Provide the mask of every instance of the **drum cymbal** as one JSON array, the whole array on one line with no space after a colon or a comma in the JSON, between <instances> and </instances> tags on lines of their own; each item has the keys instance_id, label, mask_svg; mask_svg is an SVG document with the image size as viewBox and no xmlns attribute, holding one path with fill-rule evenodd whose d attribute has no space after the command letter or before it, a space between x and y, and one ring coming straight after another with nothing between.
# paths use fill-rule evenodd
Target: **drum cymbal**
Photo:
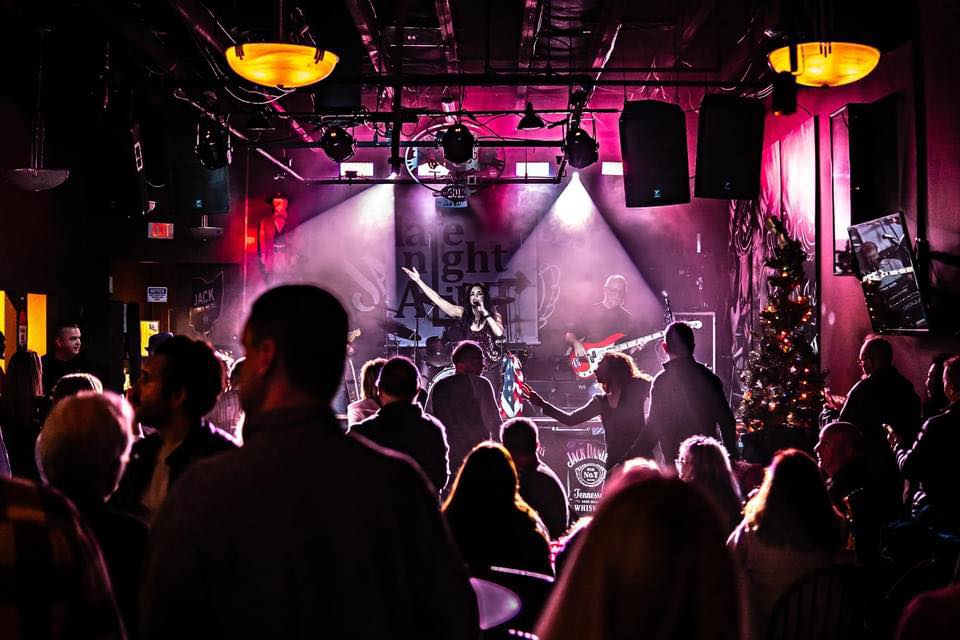
<instances>
[{"instance_id":1,"label":"drum cymbal","mask_svg":"<svg viewBox=\"0 0 960 640\"><path fill-rule=\"evenodd\" d=\"M493 305L504 305L509 304L515 302L515 297L504 296L506 297L495 297L491 299L490 304Z\"/></svg>"},{"instance_id":2,"label":"drum cymbal","mask_svg":"<svg viewBox=\"0 0 960 640\"><path fill-rule=\"evenodd\" d=\"M420 337L407 326L395 320L385 318L377 320L377 325L387 333L392 334L401 339L411 340L415 340L419 341Z\"/></svg>"}]
</instances>

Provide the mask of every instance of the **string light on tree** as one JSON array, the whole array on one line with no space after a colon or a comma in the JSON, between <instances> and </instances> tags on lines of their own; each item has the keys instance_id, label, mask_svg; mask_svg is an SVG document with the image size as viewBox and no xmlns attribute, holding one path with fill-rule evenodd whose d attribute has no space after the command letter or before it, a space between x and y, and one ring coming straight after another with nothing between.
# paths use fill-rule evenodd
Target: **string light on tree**
<instances>
[{"instance_id":1,"label":"string light on tree","mask_svg":"<svg viewBox=\"0 0 960 640\"><path fill-rule=\"evenodd\" d=\"M807 327L814 317L811 297L804 290L807 278L803 268L807 255L799 241L791 237L779 219L767 218L768 229L776 235L777 242L774 254L764 264L773 271L767 278L768 301L760 312L760 329L748 358L748 366L741 375L744 393L736 415L746 430L753 431L776 425L813 429L817 426L819 413L822 407L824 375L820 372L817 357Z\"/></svg>"}]
</instances>

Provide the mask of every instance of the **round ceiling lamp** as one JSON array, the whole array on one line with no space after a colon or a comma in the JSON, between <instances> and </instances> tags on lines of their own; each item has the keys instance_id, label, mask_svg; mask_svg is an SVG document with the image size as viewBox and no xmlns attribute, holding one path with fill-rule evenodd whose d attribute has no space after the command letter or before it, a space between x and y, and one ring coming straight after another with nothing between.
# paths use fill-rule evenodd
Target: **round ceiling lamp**
<instances>
[{"instance_id":1,"label":"round ceiling lamp","mask_svg":"<svg viewBox=\"0 0 960 640\"><path fill-rule=\"evenodd\" d=\"M871 73L878 63L881 54L877 48L863 44L847 42L804 42L796 45L796 68L791 68L791 46L785 46L774 50L767 56L771 67L776 72L791 72L796 78L796 82L805 86L826 87L840 86L856 82Z\"/></svg>"},{"instance_id":2,"label":"round ceiling lamp","mask_svg":"<svg viewBox=\"0 0 960 640\"><path fill-rule=\"evenodd\" d=\"M260 42L241 44L229 47L225 54L228 64L233 71L250 82L264 86L289 89L311 85L328 77L333 71L340 58L334 53L312 46L278 42L272 43Z\"/></svg>"}]
</instances>

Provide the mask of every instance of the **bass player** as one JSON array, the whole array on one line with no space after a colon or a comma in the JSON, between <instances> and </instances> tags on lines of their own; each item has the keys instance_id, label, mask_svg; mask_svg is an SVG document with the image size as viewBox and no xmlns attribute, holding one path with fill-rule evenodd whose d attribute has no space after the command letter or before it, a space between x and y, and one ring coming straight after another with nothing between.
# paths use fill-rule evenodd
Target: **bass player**
<instances>
[{"instance_id":1,"label":"bass player","mask_svg":"<svg viewBox=\"0 0 960 640\"><path fill-rule=\"evenodd\" d=\"M576 355L582 357L587 354L583 343L600 341L615 333L635 334L634 319L633 314L624 307L627 290L627 282L623 275L615 274L609 276L604 284L602 301L592 305L583 313L575 326L564 335L565 339Z\"/></svg>"}]
</instances>

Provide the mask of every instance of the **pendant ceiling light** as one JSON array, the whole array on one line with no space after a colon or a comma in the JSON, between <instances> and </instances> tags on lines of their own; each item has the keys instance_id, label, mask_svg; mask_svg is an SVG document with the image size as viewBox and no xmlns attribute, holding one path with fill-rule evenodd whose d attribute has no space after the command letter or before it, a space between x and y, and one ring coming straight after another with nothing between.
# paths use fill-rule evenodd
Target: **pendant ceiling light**
<instances>
[{"instance_id":1,"label":"pendant ceiling light","mask_svg":"<svg viewBox=\"0 0 960 640\"><path fill-rule=\"evenodd\" d=\"M832 87L853 83L865 77L877 66L881 54L877 48L864 44L849 42L808 42L781 47L771 52L768 57L770 65L776 73L791 72L796 78L796 82L805 86ZM791 48L796 48L795 61L791 61Z\"/></svg>"},{"instance_id":2,"label":"pendant ceiling light","mask_svg":"<svg viewBox=\"0 0 960 640\"><path fill-rule=\"evenodd\" d=\"M7 170L5 174L7 180L19 189L36 192L56 188L65 182L69 176L69 169L51 169L45 167L45 146L46 134L45 121L41 105L41 99L43 91L43 40L46 32L41 29L38 33L39 43L36 55L37 65L36 77L37 81L35 113L32 128L32 137L30 153L30 166Z\"/></svg>"},{"instance_id":3,"label":"pendant ceiling light","mask_svg":"<svg viewBox=\"0 0 960 640\"><path fill-rule=\"evenodd\" d=\"M286 38L283 25L284 15L283 0L278 0L276 4L277 8L277 42L256 42L233 45L226 50L225 55L228 64L233 71L250 82L264 86L289 89L311 85L328 77L333 71L340 59L337 55L311 44L290 43Z\"/></svg>"},{"instance_id":4,"label":"pendant ceiling light","mask_svg":"<svg viewBox=\"0 0 960 640\"><path fill-rule=\"evenodd\" d=\"M233 71L245 79L256 84L283 89L289 89L311 85L330 76L340 58L331 52L313 46L292 44L279 42L275 43L260 42L234 45L227 49L226 56L228 64Z\"/></svg>"}]
</instances>

